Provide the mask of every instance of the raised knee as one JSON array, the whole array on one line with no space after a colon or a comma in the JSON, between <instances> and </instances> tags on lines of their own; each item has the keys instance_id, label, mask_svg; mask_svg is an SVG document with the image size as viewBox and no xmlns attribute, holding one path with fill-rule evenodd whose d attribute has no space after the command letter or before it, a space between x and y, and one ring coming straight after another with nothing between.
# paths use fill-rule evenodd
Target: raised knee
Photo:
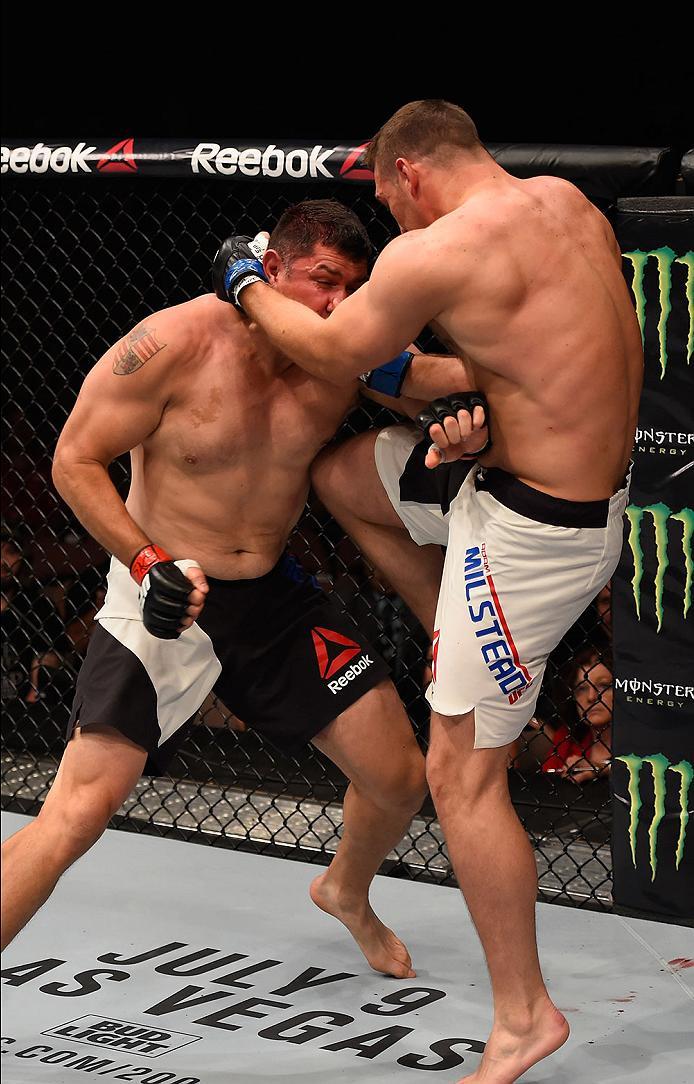
<instances>
[{"instance_id":1,"label":"raised knee","mask_svg":"<svg viewBox=\"0 0 694 1084\"><path fill-rule=\"evenodd\" d=\"M328 449L319 454L314 460L310 469L310 477L312 486L321 501L325 495L331 494L334 490L334 486L331 486L331 476L333 473L334 459L336 454L335 449Z\"/></svg>"}]
</instances>

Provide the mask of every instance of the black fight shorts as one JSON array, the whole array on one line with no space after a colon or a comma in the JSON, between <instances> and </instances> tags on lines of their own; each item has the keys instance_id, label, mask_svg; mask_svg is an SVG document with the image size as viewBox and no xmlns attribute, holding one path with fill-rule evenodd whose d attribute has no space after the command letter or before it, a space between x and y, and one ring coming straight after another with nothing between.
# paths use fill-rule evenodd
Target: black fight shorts
<instances>
[{"instance_id":1,"label":"black fight shorts","mask_svg":"<svg viewBox=\"0 0 694 1084\"><path fill-rule=\"evenodd\" d=\"M292 756L339 715L388 676L388 668L351 621L291 556L285 554L270 573L253 580L220 580L208 577L210 589L200 619L176 640L161 640L146 631L139 616L137 587L125 566L112 558L105 603L97 618L84 664L79 673L67 738L76 726L108 725L148 751L148 771L162 771L190 729L189 725L210 690L215 692L231 711L280 750Z\"/></svg>"}]
</instances>

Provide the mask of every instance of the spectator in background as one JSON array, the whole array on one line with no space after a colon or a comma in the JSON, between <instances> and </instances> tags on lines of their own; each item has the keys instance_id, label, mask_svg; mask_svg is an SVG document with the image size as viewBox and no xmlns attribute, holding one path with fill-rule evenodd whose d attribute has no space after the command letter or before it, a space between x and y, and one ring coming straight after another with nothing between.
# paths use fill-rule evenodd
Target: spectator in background
<instances>
[{"instance_id":1,"label":"spectator in background","mask_svg":"<svg viewBox=\"0 0 694 1084\"><path fill-rule=\"evenodd\" d=\"M66 646L63 624L54 604L34 577L31 565L19 542L11 537L3 537L1 545L1 567L2 591L0 595L2 640L2 702L20 698L29 704L37 702L51 686L52 676L60 666L60 657Z\"/></svg>"},{"instance_id":2,"label":"spectator in background","mask_svg":"<svg viewBox=\"0 0 694 1084\"><path fill-rule=\"evenodd\" d=\"M609 644L602 639L596 644L587 644L574 658L569 671L569 681L572 699L566 721L554 726L535 717L519 740L519 751L510 760L510 765L522 771L541 769L544 773L555 774L579 784L596 780L609 772L611 753L611 730L613 706L613 665Z\"/></svg>"},{"instance_id":3,"label":"spectator in background","mask_svg":"<svg viewBox=\"0 0 694 1084\"><path fill-rule=\"evenodd\" d=\"M611 730L613 711L613 666L611 654L607 648L599 649L590 644L576 659L572 685L572 692L578 720L573 727L560 726L553 736L554 748L542 765L543 772L554 771L576 783L592 781L609 772L611 756Z\"/></svg>"}]
</instances>

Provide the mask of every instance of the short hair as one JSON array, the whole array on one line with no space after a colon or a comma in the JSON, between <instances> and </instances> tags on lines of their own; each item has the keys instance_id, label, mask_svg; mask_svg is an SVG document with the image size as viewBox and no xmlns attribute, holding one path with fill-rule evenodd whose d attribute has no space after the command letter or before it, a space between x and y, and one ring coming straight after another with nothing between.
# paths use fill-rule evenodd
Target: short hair
<instances>
[{"instance_id":1,"label":"short hair","mask_svg":"<svg viewBox=\"0 0 694 1084\"><path fill-rule=\"evenodd\" d=\"M409 103L399 109L378 131L365 152L364 161L367 167L373 170L378 165L381 169L392 172L397 158L420 156L445 158L459 150L476 151L483 150L475 124L466 112L460 107L441 99L428 99Z\"/></svg>"},{"instance_id":2,"label":"short hair","mask_svg":"<svg viewBox=\"0 0 694 1084\"><path fill-rule=\"evenodd\" d=\"M577 652L572 661L570 673L570 683L572 688L583 680L582 675L585 672L590 680L590 674L594 667L602 664L612 673L614 669L612 647L606 637L600 635L597 630L593 638L595 642L586 644Z\"/></svg>"},{"instance_id":3,"label":"short hair","mask_svg":"<svg viewBox=\"0 0 694 1084\"><path fill-rule=\"evenodd\" d=\"M298 257L310 254L317 244L332 248L353 261L371 263L374 256L374 250L363 224L351 210L335 199L307 200L286 209L269 236L268 247L278 252L284 262L289 264Z\"/></svg>"}]
</instances>

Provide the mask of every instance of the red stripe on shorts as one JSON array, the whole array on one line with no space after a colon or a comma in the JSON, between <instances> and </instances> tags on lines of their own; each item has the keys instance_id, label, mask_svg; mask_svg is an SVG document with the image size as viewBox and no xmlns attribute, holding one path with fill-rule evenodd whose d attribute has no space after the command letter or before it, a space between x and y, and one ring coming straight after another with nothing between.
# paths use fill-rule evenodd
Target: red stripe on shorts
<instances>
[{"instance_id":1,"label":"red stripe on shorts","mask_svg":"<svg viewBox=\"0 0 694 1084\"><path fill-rule=\"evenodd\" d=\"M498 614L508 642L511 649L513 659L519 669L530 683L532 679L527 669L520 661L517 649L507 622L490 573L486 575Z\"/></svg>"}]
</instances>

